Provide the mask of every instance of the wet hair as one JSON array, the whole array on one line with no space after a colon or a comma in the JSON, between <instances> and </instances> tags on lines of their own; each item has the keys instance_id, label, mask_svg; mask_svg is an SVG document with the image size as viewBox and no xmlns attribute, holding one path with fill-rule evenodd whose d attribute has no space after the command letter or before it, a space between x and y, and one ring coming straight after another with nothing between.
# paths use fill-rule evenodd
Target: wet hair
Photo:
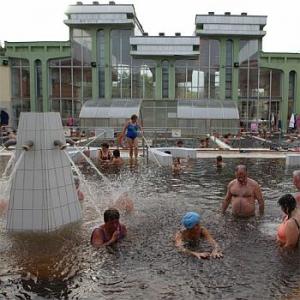
<instances>
[{"instance_id":1,"label":"wet hair","mask_svg":"<svg viewBox=\"0 0 300 300\"><path fill-rule=\"evenodd\" d=\"M117 158L118 157L120 157L120 151L118 149L114 149L116 150L113 150L113 156Z\"/></svg>"},{"instance_id":2,"label":"wet hair","mask_svg":"<svg viewBox=\"0 0 300 300\"><path fill-rule=\"evenodd\" d=\"M283 211L289 216L290 216L290 213L296 208L297 204L295 198L290 194L286 194L279 198L278 203Z\"/></svg>"},{"instance_id":3,"label":"wet hair","mask_svg":"<svg viewBox=\"0 0 300 300\"><path fill-rule=\"evenodd\" d=\"M104 213L104 222L107 223L109 221L115 220L119 220L120 216L119 211L117 209L111 208L109 209L107 209Z\"/></svg>"},{"instance_id":4,"label":"wet hair","mask_svg":"<svg viewBox=\"0 0 300 300\"><path fill-rule=\"evenodd\" d=\"M177 141L176 145L183 145L184 144L182 140L178 140L180 141Z\"/></svg>"},{"instance_id":5,"label":"wet hair","mask_svg":"<svg viewBox=\"0 0 300 300\"><path fill-rule=\"evenodd\" d=\"M247 167L244 165L237 165L235 169L235 172L239 172L237 171L242 170L246 172L247 172Z\"/></svg>"},{"instance_id":6,"label":"wet hair","mask_svg":"<svg viewBox=\"0 0 300 300\"><path fill-rule=\"evenodd\" d=\"M223 159L221 155L220 155L216 157L216 160L219 162L221 162Z\"/></svg>"},{"instance_id":7,"label":"wet hair","mask_svg":"<svg viewBox=\"0 0 300 300\"><path fill-rule=\"evenodd\" d=\"M130 119L133 121L138 119L138 116L135 114L133 114Z\"/></svg>"},{"instance_id":8,"label":"wet hair","mask_svg":"<svg viewBox=\"0 0 300 300\"><path fill-rule=\"evenodd\" d=\"M164 153L169 154L171 155L171 151L167 151L169 150L165 151L164 152Z\"/></svg>"},{"instance_id":9,"label":"wet hair","mask_svg":"<svg viewBox=\"0 0 300 300\"><path fill-rule=\"evenodd\" d=\"M104 143L101 144L102 149L103 148L107 148L108 149L109 148L109 144L104 142Z\"/></svg>"}]
</instances>

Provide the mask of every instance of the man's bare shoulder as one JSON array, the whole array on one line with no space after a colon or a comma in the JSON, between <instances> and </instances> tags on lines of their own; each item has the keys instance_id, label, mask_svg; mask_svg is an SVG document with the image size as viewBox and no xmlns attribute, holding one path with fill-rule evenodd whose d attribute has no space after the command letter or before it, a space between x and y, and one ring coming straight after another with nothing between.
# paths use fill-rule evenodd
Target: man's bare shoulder
<instances>
[{"instance_id":1,"label":"man's bare shoulder","mask_svg":"<svg viewBox=\"0 0 300 300\"><path fill-rule=\"evenodd\" d=\"M253 179L248 177L247 180L250 185L255 186L259 186L259 185L257 181Z\"/></svg>"}]
</instances>

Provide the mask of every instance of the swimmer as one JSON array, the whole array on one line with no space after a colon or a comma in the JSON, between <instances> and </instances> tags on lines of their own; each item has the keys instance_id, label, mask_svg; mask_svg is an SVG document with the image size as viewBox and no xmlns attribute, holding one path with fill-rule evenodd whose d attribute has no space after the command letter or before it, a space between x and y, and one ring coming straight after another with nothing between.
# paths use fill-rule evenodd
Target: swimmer
<instances>
[{"instance_id":1,"label":"swimmer","mask_svg":"<svg viewBox=\"0 0 300 300\"><path fill-rule=\"evenodd\" d=\"M178 140L180 141L177 141L176 146L179 147L183 147L184 145L183 141L182 140Z\"/></svg>"},{"instance_id":2,"label":"swimmer","mask_svg":"<svg viewBox=\"0 0 300 300\"><path fill-rule=\"evenodd\" d=\"M293 183L296 188L297 188L297 192L293 194L294 197L297 203L297 206L300 207L300 170L297 170L293 171Z\"/></svg>"},{"instance_id":3,"label":"swimmer","mask_svg":"<svg viewBox=\"0 0 300 300\"><path fill-rule=\"evenodd\" d=\"M79 189L80 181L80 179L78 177L74 177L74 181L77 194L78 198L78 199L81 203L84 199L84 195L83 192Z\"/></svg>"},{"instance_id":4,"label":"swimmer","mask_svg":"<svg viewBox=\"0 0 300 300\"><path fill-rule=\"evenodd\" d=\"M132 200L129 196L128 192L125 192L121 194L116 201L113 206L114 208L124 212L127 213L131 213L134 209L134 205Z\"/></svg>"},{"instance_id":5,"label":"swimmer","mask_svg":"<svg viewBox=\"0 0 300 300\"><path fill-rule=\"evenodd\" d=\"M212 257L213 258L219 258L224 257L217 242L213 238L207 229L200 225L200 215L195 212L187 212L183 217L181 222L185 229L176 233L175 238L175 245L179 251L195 256L200 259L202 258L204 259ZM198 252L189 250L184 246L189 242L193 242L197 241L202 237L207 240L207 241L214 249L210 252Z\"/></svg>"},{"instance_id":6,"label":"swimmer","mask_svg":"<svg viewBox=\"0 0 300 300\"><path fill-rule=\"evenodd\" d=\"M91 236L91 243L94 247L98 247L111 245L122 239L126 236L127 232L126 226L120 223L119 221L120 215L118 210L113 208L109 209L104 212L104 224L94 229Z\"/></svg>"},{"instance_id":7,"label":"swimmer","mask_svg":"<svg viewBox=\"0 0 300 300\"><path fill-rule=\"evenodd\" d=\"M221 210L223 215L231 202L232 212L235 216L242 217L249 217L255 215L255 202L257 199L259 206L259 212L261 216L264 212L264 202L262 194L260 187L256 181L252 179L247 176L247 169L245 165L238 165L235 170L236 179L232 180L228 185L227 189L227 193L224 200L222 204Z\"/></svg>"},{"instance_id":8,"label":"swimmer","mask_svg":"<svg viewBox=\"0 0 300 300\"><path fill-rule=\"evenodd\" d=\"M286 215L282 223L279 225L277 233L277 241L280 246L284 248L295 248L298 244L300 232L300 210L297 205L295 198L290 194L286 194L279 199L278 203L281 207L282 210Z\"/></svg>"},{"instance_id":9,"label":"swimmer","mask_svg":"<svg viewBox=\"0 0 300 300\"><path fill-rule=\"evenodd\" d=\"M172 171L175 173L177 173L181 171L182 170L181 161L180 163L180 158L174 158L172 166Z\"/></svg>"},{"instance_id":10,"label":"swimmer","mask_svg":"<svg viewBox=\"0 0 300 300\"><path fill-rule=\"evenodd\" d=\"M216 167L219 168L223 168L225 166L225 162L224 164L223 159L221 155L220 155L216 157Z\"/></svg>"},{"instance_id":11,"label":"swimmer","mask_svg":"<svg viewBox=\"0 0 300 300\"><path fill-rule=\"evenodd\" d=\"M120 156L120 151L117 149L116 148L113 152L113 155L111 163L112 165L121 166L124 162L122 158Z\"/></svg>"},{"instance_id":12,"label":"swimmer","mask_svg":"<svg viewBox=\"0 0 300 300\"><path fill-rule=\"evenodd\" d=\"M101 145L101 149L99 149L99 155L98 157L99 161L103 162L107 162L111 160L112 159L112 155L109 149L109 145L108 143L104 143Z\"/></svg>"}]
</instances>

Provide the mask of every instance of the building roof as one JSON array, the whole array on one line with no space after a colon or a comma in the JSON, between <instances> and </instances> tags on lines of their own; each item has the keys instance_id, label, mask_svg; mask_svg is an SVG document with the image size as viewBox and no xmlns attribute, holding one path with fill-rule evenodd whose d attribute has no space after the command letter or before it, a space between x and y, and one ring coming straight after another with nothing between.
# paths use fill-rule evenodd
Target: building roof
<instances>
[{"instance_id":1,"label":"building roof","mask_svg":"<svg viewBox=\"0 0 300 300\"><path fill-rule=\"evenodd\" d=\"M138 37L131 37L130 39L131 49L130 54L136 56L142 56L146 55L155 56L188 56L199 55L199 37L192 36L188 37L180 36L140 36Z\"/></svg>"},{"instance_id":2,"label":"building roof","mask_svg":"<svg viewBox=\"0 0 300 300\"><path fill-rule=\"evenodd\" d=\"M266 24L267 16L247 15L245 12L240 15L232 15L228 12L223 15L216 15L213 13L206 15L196 15L195 21L196 27L196 33L199 35L239 35L246 36L244 35L253 36L263 36L267 33L262 29Z\"/></svg>"}]
</instances>

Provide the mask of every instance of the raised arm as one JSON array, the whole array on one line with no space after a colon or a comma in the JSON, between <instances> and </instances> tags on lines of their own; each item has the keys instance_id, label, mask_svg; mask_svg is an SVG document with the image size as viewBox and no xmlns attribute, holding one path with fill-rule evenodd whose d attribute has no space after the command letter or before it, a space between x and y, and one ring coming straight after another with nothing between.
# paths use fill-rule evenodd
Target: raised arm
<instances>
[{"instance_id":1,"label":"raised arm","mask_svg":"<svg viewBox=\"0 0 300 300\"><path fill-rule=\"evenodd\" d=\"M231 182L228 184L227 191L225 198L222 203L221 210L222 214L224 214L228 207L231 201L232 195L231 190L230 192L232 183Z\"/></svg>"},{"instance_id":2,"label":"raised arm","mask_svg":"<svg viewBox=\"0 0 300 300\"><path fill-rule=\"evenodd\" d=\"M223 255L220 248L218 244L214 239L207 229L203 228L202 229L202 234L203 236L213 248L212 252L211 252L210 256L214 258L219 258L223 257Z\"/></svg>"},{"instance_id":3,"label":"raised arm","mask_svg":"<svg viewBox=\"0 0 300 300\"><path fill-rule=\"evenodd\" d=\"M116 242L118 239L120 233L119 230L116 230L113 234L110 240L106 242L104 242L103 233L101 229L99 228L95 228L93 232L91 238L91 244L95 247L97 248L103 246L107 246L112 244Z\"/></svg>"},{"instance_id":4,"label":"raised arm","mask_svg":"<svg viewBox=\"0 0 300 300\"><path fill-rule=\"evenodd\" d=\"M258 202L259 206L259 211L260 215L263 215L264 213L264 202L262 193L260 187L257 182L257 184L255 190L255 196Z\"/></svg>"},{"instance_id":5,"label":"raised arm","mask_svg":"<svg viewBox=\"0 0 300 300\"><path fill-rule=\"evenodd\" d=\"M184 242L182 237L182 233L181 232L177 232L175 236L175 245L180 252L195 256L200 259L201 258L207 258L211 255L210 254L209 252L197 252L189 250L184 247Z\"/></svg>"}]
</instances>

